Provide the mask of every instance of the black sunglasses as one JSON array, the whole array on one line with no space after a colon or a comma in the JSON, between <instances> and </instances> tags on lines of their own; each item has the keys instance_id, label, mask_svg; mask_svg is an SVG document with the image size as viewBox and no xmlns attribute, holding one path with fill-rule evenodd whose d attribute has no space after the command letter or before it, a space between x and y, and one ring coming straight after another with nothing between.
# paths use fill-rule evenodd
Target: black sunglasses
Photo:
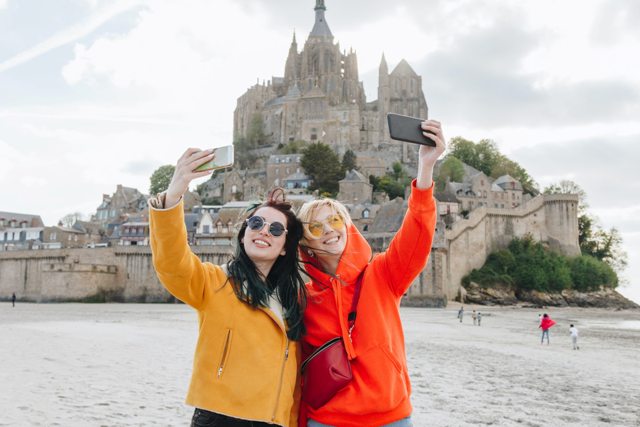
<instances>
[{"instance_id":1,"label":"black sunglasses","mask_svg":"<svg viewBox=\"0 0 640 427\"><path fill-rule=\"evenodd\" d=\"M288 231L282 223L276 221L271 223L267 222L264 217L258 216L252 216L246 220L247 226L252 230L257 231L262 230L265 224L269 226L268 230L271 235L275 237L279 237L280 236Z\"/></svg>"}]
</instances>

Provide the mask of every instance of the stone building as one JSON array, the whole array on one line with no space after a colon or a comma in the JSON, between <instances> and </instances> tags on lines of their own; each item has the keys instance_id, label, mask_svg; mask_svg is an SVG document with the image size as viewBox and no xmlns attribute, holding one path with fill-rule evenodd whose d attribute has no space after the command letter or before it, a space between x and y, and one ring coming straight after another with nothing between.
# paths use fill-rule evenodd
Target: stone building
<instances>
[{"instance_id":1,"label":"stone building","mask_svg":"<svg viewBox=\"0 0 640 427\"><path fill-rule=\"evenodd\" d=\"M35 243L36 247L42 243L43 238L44 226L42 219L39 215L25 214L10 212L0 212L0 250L17 250L32 249Z\"/></svg>"},{"instance_id":2,"label":"stone building","mask_svg":"<svg viewBox=\"0 0 640 427\"><path fill-rule=\"evenodd\" d=\"M326 6L324 0L316 0L314 25L300 51L294 33L284 66L284 77L274 77L265 84L258 82L239 97L234 114L234 140L247 136L256 119L263 124L264 139L260 148L262 154L273 154L279 145L294 141L321 142L330 145L340 157L350 148L356 153L358 166L364 175L383 175L393 162L400 161L408 165L411 171L417 164L417 147L413 144L389 140L386 116L388 112L423 117L427 117L428 109L422 87L422 79L404 59L390 73L384 54L379 65L378 100L367 102L358 71L357 53L352 49L344 50L336 42L325 17ZM273 183L267 179L267 188Z\"/></svg>"},{"instance_id":3,"label":"stone building","mask_svg":"<svg viewBox=\"0 0 640 427\"><path fill-rule=\"evenodd\" d=\"M145 209L147 205L147 197L134 188L125 187L118 183L115 193L113 195L103 194L103 201L98 207L96 213L92 218L92 222L99 222L105 224L126 214L135 214Z\"/></svg>"},{"instance_id":4,"label":"stone building","mask_svg":"<svg viewBox=\"0 0 640 427\"><path fill-rule=\"evenodd\" d=\"M347 172L345 178L339 181L339 192L337 196L337 200L347 203L357 204L360 203L371 203L372 201L373 186L365 176L357 170L354 169Z\"/></svg>"},{"instance_id":5,"label":"stone building","mask_svg":"<svg viewBox=\"0 0 640 427\"><path fill-rule=\"evenodd\" d=\"M95 237L82 231L72 227L65 227L61 225L49 227L44 227L42 242L41 247L45 249L76 248L82 248L95 241Z\"/></svg>"}]
</instances>

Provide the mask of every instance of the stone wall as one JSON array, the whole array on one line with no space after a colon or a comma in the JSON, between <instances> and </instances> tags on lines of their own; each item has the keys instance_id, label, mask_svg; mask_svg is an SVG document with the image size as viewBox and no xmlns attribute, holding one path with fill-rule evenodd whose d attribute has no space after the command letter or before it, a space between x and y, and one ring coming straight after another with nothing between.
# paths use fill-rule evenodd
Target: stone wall
<instances>
[{"instance_id":1,"label":"stone wall","mask_svg":"<svg viewBox=\"0 0 640 427\"><path fill-rule=\"evenodd\" d=\"M474 269L482 267L489 253L505 248L514 238L521 238L528 234L536 240L549 245L549 247L567 256L575 256L580 254L578 239L578 223L577 219L578 195L539 195L517 209L496 209L481 207L471 212L468 219L454 223L451 229L445 231L443 266L439 271L442 277L436 278L436 282L442 281L444 293L448 299L456 298L459 293L462 278Z\"/></svg>"},{"instance_id":2,"label":"stone wall","mask_svg":"<svg viewBox=\"0 0 640 427\"><path fill-rule=\"evenodd\" d=\"M70 249L0 252L0 299L8 299L14 291L18 299L37 302L82 301L164 302L174 300L158 281L152 264L150 247L115 247L113 248L79 249ZM231 248L222 246L193 247L194 252L204 261L223 264L231 256Z\"/></svg>"},{"instance_id":3,"label":"stone wall","mask_svg":"<svg viewBox=\"0 0 640 427\"><path fill-rule=\"evenodd\" d=\"M536 240L547 244L553 249L570 256L579 255L577 213L578 197L571 195L539 195L518 209L495 209L483 207L472 211L468 219L455 222L433 248L427 265L414 281L406 296L405 302L412 305L441 306L458 296L462 278L476 268L480 268L490 253L506 247L513 238L529 234ZM163 302L174 300L159 282L154 271L149 247L117 247L113 248L44 250L34 251L0 252L0 299L8 299L14 291L19 299L42 302L61 301L96 301ZM228 260L232 252L230 247L199 246L191 248L204 261L220 264ZM366 236L375 253L385 251L395 233L371 233Z\"/></svg>"}]
</instances>

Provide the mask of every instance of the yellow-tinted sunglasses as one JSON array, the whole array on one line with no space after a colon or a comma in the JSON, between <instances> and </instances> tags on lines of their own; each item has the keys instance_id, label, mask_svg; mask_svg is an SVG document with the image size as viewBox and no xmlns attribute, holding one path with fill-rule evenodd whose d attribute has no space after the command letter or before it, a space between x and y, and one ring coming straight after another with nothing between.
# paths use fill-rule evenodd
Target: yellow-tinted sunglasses
<instances>
[{"instance_id":1,"label":"yellow-tinted sunglasses","mask_svg":"<svg viewBox=\"0 0 640 427\"><path fill-rule=\"evenodd\" d=\"M324 226L325 224L329 225L332 229L338 231L342 229L345 224L344 220L341 215L337 214L333 214L322 221L314 221L305 223L308 233L315 238L318 238L322 236L324 231Z\"/></svg>"}]
</instances>

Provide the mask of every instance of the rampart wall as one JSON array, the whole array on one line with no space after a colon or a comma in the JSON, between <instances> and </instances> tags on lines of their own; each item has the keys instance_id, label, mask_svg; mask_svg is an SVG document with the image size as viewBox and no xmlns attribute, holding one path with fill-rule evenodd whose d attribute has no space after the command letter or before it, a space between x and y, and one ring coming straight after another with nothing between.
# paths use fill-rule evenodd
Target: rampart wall
<instances>
[{"instance_id":1,"label":"rampart wall","mask_svg":"<svg viewBox=\"0 0 640 427\"><path fill-rule=\"evenodd\" d=\"M174 299L159 283L154 270L149 246L86 249L70 249L0 252L0 299L7 299L14 291L20 299L39 302L77 301L167 302ZM483 207L472 211L468 218L454 223L451 229L445 230L443 240L432 248L428 263L406 294L410 298L431 301L425 305L441 305L459 294L462 278L476 268L480 268L490 253L506 247L513 238L522 237L528 234L559 252L571 256L579 254L577 213L578 197L573 195L539 195L519 208L507 210ZM232 254L232 247L196 246L191 248L202 260L218 264L226 262ZM378 233L366 235L375 253L385 250L393 237L394 233Z\"/></svg>"},{"instance_id":2,"label":"rampart wall","mask_svg":"<svg viewBox=\"0 0 640 427\"><path fill-rule=\"evenodd\" d=\"M113 248L77 249L67 249L0 252L0 298L7 299L14 291L19 299L36 302L79 301L165 302L174 300L158 281L152 263L150 247L115 247ZM194 252L204 261L223 264L231 256L231 247L193 247Z\"/></svg>"}]
</instances>

